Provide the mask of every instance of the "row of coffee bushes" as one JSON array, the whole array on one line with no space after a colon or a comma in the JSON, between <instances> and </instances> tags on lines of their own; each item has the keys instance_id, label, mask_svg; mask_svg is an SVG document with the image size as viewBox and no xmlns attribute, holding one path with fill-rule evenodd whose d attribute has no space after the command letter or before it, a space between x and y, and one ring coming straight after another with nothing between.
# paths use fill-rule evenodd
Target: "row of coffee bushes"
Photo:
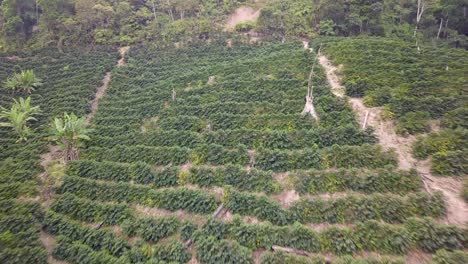
<instances>
[{"instance_id":1,"label":"row of coffee bushes","mask_svg":"<svg viewBox=\"0 0 468 264\"><path fill-rule=\"evenodd\" d=\"M333 128L327 128L317 127L313 129L305 129L289 131L244 129L208 131L204 133L198 133L193 131L175 130L166 130L156 129L143 132L139 131L132 133L128 131L125 134L100 136L98 135L93 136L93 141L89 144L110 147L120 144L131 145L162 146L182 146L193 148L200 144L214 144L221 145L225 147L235 147L241 143L250 149L261 147L271 149L297 149L315 146L322 147L326 147L334 145L361 145L367 143L375 143L376 139L372 133L372 129L362 130L350 125ZM205 129L206 126L199 129Z\"/></svg>"},{"instance_id":2,"label":"row of coffee bushes","mask_svg":"<svg viewBox=\"0 0 468 264\"><path fill-rule=\"evenodd\" d=\"M146 206L166 209L171 211L184 210L194 213L203 214L212 213L216 208L218 203L214 195L205 192L201 190L189 189L184 187L178 188L173 188L156 190L148 186L119 182L98 182L78 177L66 176L62 185L58 191L60 193L70 193L93 200L101 201L132 202L138 203Z\"/></svg>"},{"instance_id":3,"label":"row of coffee bushes","mask_svg":"<svg viewBox=\"0 0 468 264\"><path fill-rule=\"evenodd\" d=\"M100 50L88 52L79 52L61 53L51 50L44 50L31 57L27 57L16 60L5 59L6 54L1 55L0 74L5 80L13 74L23 70L32 69L37 77L41 79L43 84L32 95L31 105L41 107L42 113L36 122L30 121L29 124L32 128L33 134L28 137L28 142L17 142L17 137L9 127L0 128L0 134L2 151L0 155L0 188L10 190L6 198L13 198L19 195L33 195L34 185L34 178L41 170L39 164L39 154L46 150L42 138L47 136L47 131L43 126L54 116L70 110L79 115L84 115L88 108L88 100L93 97L96 89L101 83L105 71L109 70L115 62L116 53L109 50ZM14 98L24 95L12 96L11 90L0 89L0 105L8 109ZM22 182L21 192L13 192L16 182Z\"/></svg>"},{"instance_id":4,"label":"row of coffee bushes","mask_svg":"<svg viewBox=\"0 0 468 264\"><path fill-rule=\"evenodd\" d=\"M331 198L327 199L317 198L303 198L292 203L289 209L283 208L279 203L272 200L266 196L240 192L228 189L225 193L223 200L223 204L233 213L249 216L255 216L260 220L269 221L277 225L286 225L298 221L302 223L352 223L357 221L374 220L381 220L391 223L400 223L413 216L427 216L438 218L444 216L446 211L443 196L439 193L432 196L425 193L419 193L411 194L405 197L388 194L356 195L347 195L341 198Z\"/></svg>"},{"instance_id":5,"label":"row of coffee bushes","mask_svg":"<svg viewBox=\"0 0 468 264\"><path fill-rule=\"evenodd\" d=\"M373 145L365 144L361 146L341 146L335 145L331 147L319 149L313 148L291 151L283 151L263 149L259 149L255 156L255 166L260 169L264 170L283 171L288 171L300 169L316 169L339 168L378 168L390 165L397 165L395 153L391 151L384 152L380 145Z\"/></svg>"},{"instance_id":6,"label":"row of coffee bushes","mask_svg":"<svg viewBox=\"0 0 468 264\"><path fill-rule=\"evenodd\" d=\"M380 106L387 105L390 111L395 114L404 132L411 134L425 131L425 127L418 127L413 125L419 122L418 118L426 119L442 117L444 113L462 106L465 99L460 89L464 84L464 76L468 75L466 64L468 54L466 50L424 47L420 50L412 44L398 40L361 38L359 39L345 39L325 41L323 51L333 60L336 65L344 64L343 72L347 94L353 96L364 96L366 103L373 106Z\"/></svg>"},{"instance_id":7,"label":"row of coffee bushes","mask_svg":"<svg viewBox=\"0 0 468 264\"><path fill-rule=\"evenodd\" d=\"M468 165L466 164L467 154L466 150L468 147L468 130L463 128L458 128L456 129L446 129L439 132L435 132L423 137L419 137L413 145L413 155L419 159L425 159L432 155L432 160L431 169L434 174L443 175L451 175L460 176L468 174Z\"/></svg>"},{"instance_id":8,"label":"row of coffee bushes","mask_svg":"<svg viewBox=\"0 0 468 264\"><path fill-rule=\"evenodd\" d=\"M56 259L68 261L70 263L85 264L102 263L129 264L133 263L148 264L152 264L156 263L160 264L169 263L186 263L190 259L190 255L179 240L170 240L165 242L159 243L153 247L143 246L135 246L118 257L112 255L106 250L95 251L91 246L82 243L78 241L74 241L66 236L58 236L57 245L54 249L52 254Z\"/></svg>"},{"instance_id":9,"label":"row of coffee bushes","mask_svg":"<svg viewBox=\"0 0 468 264\"><path fill-rule=\"evenodd\" d=\"M0 128L0 146L2 150L0 154L0 200L5 201L0 205L2 224L0 254L0 258L3 263L47 263L47 255L39 239L39 222L43 219L35 213L40 205L6 199L11 199L23 196L32 196L37 195L37 179L34 177L40 173L39 156L45 149L46 130L43 126L54 116L62 115L64 111L74 112L78 115L84 115L88 110L88 101L93 98L96 88L101 85L104 72L110 70L116 59L116 53L109 50L97 50L89 52L73 51L75 52L60 53L49 50L44 50L37 53L32 57L24 57L18 60L5 59L5 54L0 55L0 79L5 80L14 74L24 70L32 69L37 77L42 80L43 85L37 88L31 96L31 106L39 106L42 112L37 121L29 121L33 134L28 136L28 142L17 142L17 137L9 127ZM12 95L11 91L4 89L0 89L0 105L8 109L14 98L27 95L23 94ZM27 206L29 212L24 211L18 212Z\"/></svg>"},{"instance_id":10,"label":"row of coffee bushes","mask_svg":"<svg viewBox=\"0 0 468 264\"><path fill-rule=\"evenodd\" d=\"M402 195L419 190L422 183L420 178L415 169L409 171L397 170L392 166L372 170L366 169L349 169L327 170L296 171L288 174L296 191L301 194L310 194L331 193L349 191L364 193L375 193L379 192L384 193L388 192Z\"/></svg>"},{"instance_id":11,"label":"row of coffee bushes","mask_svg":"<svg viewBox=\"0 0 468 264\"><path fill-rule=\"evenodd\" d=\"M462 250L466 248L466 232L454 226L440 225L427 218L422 219L412 218L407 219L403 225L393 225L374 221L358 222L352 227L342 227L330 226L320 231L316 231L297 223L291 226L274 226L268 223L254 224L241 223L240 218L235 217L233 221L227 222L211 219L198 231L194 233L194 237L200 236L211 237L218 239L231 239L236 241L242 246L254 250L264 248L270 248L274 245L292 248L313 253L324 252L330 252L337 255L344 255L353 254L363 250L385 254L403 255L413 249L419 249L425 252L433 253L440 249L455 250Z\"/></svg>"},{"instance_id":12,"label":"row of coffee bushes","mask_svg":"<svg viewBox=\"0 0 468 264\"><path fill-rule=\"evenodd\" d=\"M118 224L131 217L132 213L128 205L123 203L119 204L96 202L91 200L78 198L74 194L66 193L55 198L50 209L58 213L64 214L77 220L87 222L100 222L106 225L113 225Z\"/></svg>"},{"instance_id":13,"label":"row of coffee bushes","mask_svg":"<svg viewBox=\"0 0 468 264\"><path fill-rule=\"evenodd\" d=\"M325 258L324 256L318 255L311 257L307 257L293 254L289 254L282 251L276 251L270 252L268 251L261 255L260 262L262 264L281 264L285 263L308 264L325 264L329 263L338 264L403 264L405 263L404 259L395 257L374 257L372 256L368 258L353 258L349 256L345 256L334 259L331 261Z\"/></svg>"},{"instance_id":14,"label":"row of coffee bushes","mask_svg":"<svg viewBox=\"0 0 468 264\"><path fill-rule=\"evenodd\" d=\"M43 213L39 205L35 203L13 200L0 200L0 258L3 263L21 264L22 263L39 263L37 264L47 263L47 254L39 240L40 224L43 218Z\"/></svg>"},{"instance_id":15,"label":"row of coffee bushes","mask_svg":"<svg viewBox=\"0 0 468 264\"><path fill-rule=\"evenodd\" d=\"M248 171L239 165L227 165L222 167L196 166L190 168L188 172L183 172L176 166L171 166L156 170L145 163L139 162L132 164L124 164L105 161L101 162L86 160L70 162L66 174L92 179L103 180L122 181L127 182L131 181L141 184L150 184L158 188L182 185L186 183L195 184L201 187L221 186L230 185L240 190L253 191L271 193L281 190L279 184L273 180L272 173L254 169Z\"/></svg>"},{"instance_id":16,"label":"row of coffee bushes","mask_svg":"<svg viewBox=\"0 0 468 264\"><path fill-rule=\"evenodd\" d=\"M94 159L99 161L106 160L120 162L136 162L140 161L156 165L180 165L190 161L192 164L206 164L217 165L232 164L245 165L250 162L252 166L263 170L282 171L287 171L301 169L322 169L334 167L341 168L377 168L389 165L396 165L397 162L395 153L391 151L384 152L381 146L365 144L361 146L341 146L335 145L331 147L319 149L317 148L307 148L299 150L285 151L281 150L259 149L250 157L246 147L243 144L234 149L225 148L220 145L210 144L212 145L198 145L195 149L190 149L183 147L154 147L138 145L118 145L113 148L90 147L82 156L87 159Z\"/></svg>"}]
</instances>

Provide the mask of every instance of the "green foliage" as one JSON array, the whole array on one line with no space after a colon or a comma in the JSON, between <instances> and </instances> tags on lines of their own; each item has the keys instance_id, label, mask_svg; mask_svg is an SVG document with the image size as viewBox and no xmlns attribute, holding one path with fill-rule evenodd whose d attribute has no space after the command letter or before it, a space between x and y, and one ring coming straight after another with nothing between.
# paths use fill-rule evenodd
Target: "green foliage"
<instances>
[{"instance_id":1,"label":"green foliage","mask_svg":"<svg viewBox=\"0 0 468 264\"><path fill-rule=\"evenodd\" d=\"M126 241L121 238L118 238L112 231L102 230L96 230L92 228L84 226L76 222L68 220L65 217L55 213L49 212L45 216L43 223L43 229L47 232L54 235L61 235L65 236L72 241L77 241L97 251L102 250L107 250L112 255L117 257L120 256L130 248Z\"/></svg>"},{"instance_id":2,"label":"green foliage","mask_svg":"<svg viewBox=\"0 0 468 264\"><path fill-rule=\"evenodd\" d=\"M370 220L382 220L389 223L402 222L412 216L429 216L438 218L445 215L445 208L444 201L440 193L434 196L429 195L425 193L416 193L404 198L392 195L374 194L367 196L361 196L347 195L346 197L333 199L323 199L317 198L311 199L303 198L292 204L290 208L291 214L299 221L303 223L321 223L325 222L332 223L346 223Z\"/></svg>"},{"instance_id":3,"label":"green foliage","mask_svg":"<svg viewBox=\"0 0 468 264\"><path fill-rule=\"evenodd\" d=\"M12 76L5 81L4 86L6 89L10 90L14 93L19 92L30 95L37 88L41 86L42 85L42 81L38 78L35 75L33 70L25 70L27 71L22 71L19 73L17 73Z\"/></svg>"},{"instance_id":4,"label":"green foliage","mask_svg":"<svg viewBox=\"0 0 468 264\"><path fill-rule=\"evenodd\" d=\"M308 171L299 171L291 173L289 176L296 191L301 194L311 194L330 193L347 191L347 190L364 193L389 192L399 194L405 194L410 192L419 190L421 185L421 181L415 170L405 171L396 171L392 166L373 170L363 169L344 169L325 171L316 170Z\"/></svg>"},{"instance_id":5,"label":"green foliage","mask_svg":"<svg viewBox=\"0 0 468 264\"><path fill-rule=\"evenodd\" d=\"M452 111L445 113L441 121L441 125L446 128L457 129L455 128L461 127L467 129L468 129L468 118L467 120L468 112L468 108L463 106L461 107L456 109Z\"/></svg>"},{"instance_id":6,"label":"green foliage","mask_svg":"<svg viewBox=\"0 0 468 264\"><path fill-rule=\"evenodd\" d=\"M439 249L455 250L464 248L466 241L466 234L462 232L457 227L453 226L449 226L439 225L435 224L432 220L428 219L417 219L413 218L408 220L406 224L405 224L408 231L410 233L418 248L420 248L426 252L435 252Z\"/></svg>"},{"instance_id":7,"label":"green foliage","mask_svg":"<svg viewBox=\"0 0 468 264\"><path fill-rule=\"evenodd\" d=\"M332 39L324 40L324 52L331 57L335 65L344 64L343 73L348 96L364 96L372 101L374 105L380 106L387 105L390 111L394 113L397 123L397 132L404 134L411 134L429 131L428 120L441 117L446 113L450 111L458 112L457 108L462 107L464 98L457 87L463 86L463 78L467 73L463 63L466 59L468 52L461 50L423 48L420 53L412 44L399 40L363 38L350 39Z\"/></svg>"},{"instance_id":8,"label":"green foliage","mask_svg":"<svg viewBox=\"0 0 468 264\"><path fill-rule=\"evenodd\" d=\"M438 250L431 260L431 263L436 264L460 264L468 262L468 253L464 252L465 251L456 250L452 252L442 249L443 250Z\"/></svg>"},{"instance_id":9,"label":"green foliage","mask_svg":"<svg viewBox=\"0 0 468 264\"><path fill-rule=\"evenodd\" d=\"M164 261L169 263L173 262L180 263L187 263L191 257L184 246L180 241L171 239L171 240L167 241L163 243L159 243L154 247L155 252L153 256L156 260L160 261Z\"/></svg>"},{"instance_id":10,"label":"green foliage","mask_svg":"<svg viewBox=\"0 0 468 264\"><path fill-rule=\"evenodd\" d=\"M252 252L248 249L240 245L235 241L219 240L212 236L206 237L196 232L194 241L195 247L197 251L197 260L203 263L211 264L220 263L228 263L232 264L247 263L253 263L252 256L251 257Z\"/></svg>"},{"instance_id":11,"label":"green foliage","mask_svg":"<svg viewBox=\"0 0 468 264\"><path fill-rule=\"evenodd\" d=\"M335 24L332 20L321 20L319 26L319 31L320 35L327 36L333 36L336 34L334 30Z\"/></svg>"},{"instance_id":12,"label":"green foliage","mask_svg":"<svg viewBox=\"0 0 468 264\"><path fill-rule=\"evenodd\" d=\"M256 24L254 21L245 21L247 22L242 22L235 25L235 30L239 32L247 32L255 28Z\"/></svg>"},{"instance_id":13,"label":"green foliage","mask_svg":"<svg viewBox=\"0 0 468 264\"><path fill-rule=\"evenodd\" d=\"M68 192L81 197L86 197L89 199L103 201L134 202L151 207L156 207L172 211L183 210L194 213L205 214L212 212L216 209L217 205L216 198L212 195L199 190L195 190L184 188L165 189L161 190L155 190L147 186L140 186L127 183L98 183L92 180L88 180L83 178L69 176L64 178L64 182L59 191L60 193L64 193Z\"/></svg>"},{"instance_id":14,"label":"green foliage","mask_svg":"<svg viewBox=\"0 0 468 264\"><path fill-rule=\"evenodd\" d=\"M52 210L58 213L65 214L77 220L88 222L102 222L106 225L113 225L121 223L126 219L130 218L131 214L130 208L125 204L107 204L79 198L71 194L66 193L55 199L51 206Z\"/></svg>"},{"instance_id":15,"label":"green foliage","mask_svg":"<svg viewBox=\"0 0 468 264\"><path fill-rule=\"evenodd\" d=\"M90 129L86 128L85 121L85 117L78 118L74 113L70 114L70 115L65 112L63 115L63 119L61 118L54 118L50 125L50 135L49 140L53 141L65 150L65 155L66 160L74 160L79 158L78 153L78 148L83 145L83 141L89 141L90 137L87 135L90 131Z\"/></svg>"},{"instance_id":16,"label":"green foliage","mask_svg":"<svg viewBox=\"0 0 468 264\"><path fill-rule=\"evenodd\" d=\"M253 194L243 193L228 189L225 192L223 200L223 204L233 213L244 215L252 215L262 220L267 220L277 225L285 225L291 222L291 216L289 212L282 208L280 204L269 199L265 195L258 196Z\"/></svg>"},{"instance_id":17,"label":"green foliage","mask_svg":"<svg viewBox=\"0 0 468 264\"><path fill-rule=\"evenodd\" d=\"M298 221L302 223L349 223L370 220L381 220L391 223L400 223L412 216L429 216L438 218L445 215L445 206L443 197L439 192L433 196L425 193L415 193L403 198L395 195L374 194L367 196L360 196L348 195L342 198L327 199L315 198L312 199L304 198L292 203L289 209L282 208L280 204L262 195L256 195L234 191L235 190L226 190L223 200L223 203L231 212L243 215L251 215L263 220L269 221L277 225L286 225Z\"/></svg>"},{"instance_id":18,"label":"green foliage","mask_svg":"<svg viewBox=\"0 0 468 264\"><path fill-rule=\"evenodd\" d=\"M85 244L78 242L74 241L68 237L63 236L59 236L57 241L57 245L54 249L52 253L55 258L60 260L64 260L68 261L72 263L84 263L88 264L97 263L111 263L122 264L129 263L123 258L118 258L115 256L109 254L109 252L104 250L100 251L96 251L91 247Z\"/></svg>"},{"instance_id":19,"label":"green foliage","mask_svg":"<svg viewBox=\"0 0 468 264\"><path fill-rule=\"evenodd\" d=\"M361 146L341 146L335 145L328 148L324 148L319 150L315 148L305 149L298 151L277 151L262 149L259 150L255 160L255 165L259 168L264 170L283 171L302 169L319 169L332 167L345 168L361 167L376 168L383 167L387 165L396 165L396 155L392 152L383 152L381 147L377 145L371 145L365 144Z\"/></svg>"},{"instance_id":20,"label":"green foliage","mask_svg":"<svg viewBox=\"0 0 468 264\"><path fill-rule=\"evenodd\" d=\"M416 134L424 132L430 132L430 115L426 112L419 111L417 112L409 112L404 115L400 117L395 127L396 133L403 135L412 134Z\"/></svg>"},{"instance_id":21,"label":"green foliage","mask_svg":"<svg viewBox=\"0 0 468 264\"><path fill-rule=\"evenodd\" d=\"M163 217L155 219L149 218L144 218L130 219L125 221L122 225L122 232L130 236L134 236L137 235L148 241L154 242L158 242L161 238L167 237L173 234L179 229L180 223L178 219L174 217Z\"/></svg>"},{"instance_id":22,"label":"green foliage","mask_svg":"<svg viewBox=\"0 0 468 264\"><path fill-rule=\"evenodd\" d=\"M16 142L26 141L31 132L27 122L36 121L38 120L33 116L37 116L41 112L39 107L37 106L32 107L30 103L31 101L31 97L25 98L19 98L18 102L15 98L10 110L0 106L0 119L6 119L6 122L0 122L0 127L11 127L15 133L19 138Z\"/></svg>"},{"instance_id":23,"label":"green foliage","mask_svg":"<svg viewBox=\"0 0 468 264\"><path fill-rule=\"evenodd\" d=\"M431 169L433 173L441 175L465 175L468 171L468 169L464 161L467 159L465 150L467 146L466 142L466 138L468 134L466 129L459 128L454 130L450 129L443 130L435 133L431 133L427 136L418 138L413 144L412 149L414 156L419 159L425 159L431 155L432 155L432 160Z\"/></svg>"},{"instance_id":24,"label":"green foliage","mask_svg":"<svg viewBox=\"0 0 468 264\"><path fill-rule=\"evenodd\" d=\"M269 252L267 251L261 256L260 263L263 264L281 264L285 263L306 264L325 264L326 262L324 257L320 256L315 256L311 258L290 254L280 251Z\"/></svg>"},{"instance_id":25,"label":"green foliage","mask_svg":"<svg viewBox=\"0 0 468 264\"><path fill-rule=\"evenodd\" d=\"M195 223L188 221L182 224L180 231L181 238L185 241L189 240L192 236L194 232L198 229L198 227Z\"/></svg>"},{"instance_id":26,"label":"green foliage","mask_svg":"<svg viewBox=\"0 0 468 264\"><path fill-rule=\"evenodd\" d=\"M462 196L466 203L467 201L468 203L468 179L465 179L463 183Z\"/></svg>"}]
</instances>

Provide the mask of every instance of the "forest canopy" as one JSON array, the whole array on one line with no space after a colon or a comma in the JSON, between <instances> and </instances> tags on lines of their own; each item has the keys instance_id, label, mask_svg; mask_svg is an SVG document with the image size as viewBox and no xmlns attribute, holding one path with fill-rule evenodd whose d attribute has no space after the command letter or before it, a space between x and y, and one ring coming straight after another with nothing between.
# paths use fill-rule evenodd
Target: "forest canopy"
<instances>
[{"instance_id":1,"label":"forest canopy","mask_svg":"<svg viewBox=\"0 0 468 264\"><path fill-rule=\"evenodd\" d=\"M346 36L367 35L393 37L410 40L414 38L415 32L422 40L437 39L447 40L451 46L467 48L466 37L468 33L467 12L468 4L466 0L307 0L292 1L276 0L254 1L250 0L0 0L1 49L10 50L31 47L37 49L47 46L118 45L127 45L145 41L170 42L200 38L204 39L210 35L224 30L224 22L237 6L250 5L261 11L257 23L248 26L259 32L280 38L295 37L303 37L312 38L320 35L331 36ZM245 27L238 27L240 31L245 31Z\"/></svg>"}]
</instances>

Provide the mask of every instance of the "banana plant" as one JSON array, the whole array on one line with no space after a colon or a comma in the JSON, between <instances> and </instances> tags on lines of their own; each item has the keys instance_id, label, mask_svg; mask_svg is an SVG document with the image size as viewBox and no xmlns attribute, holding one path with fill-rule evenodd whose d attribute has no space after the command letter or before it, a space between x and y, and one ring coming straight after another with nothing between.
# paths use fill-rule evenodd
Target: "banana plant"
<instances>
[{"instance_id":1,"label":"banana plant","mask_svg":"<svg viewBox=\"0 0 468 264\"><path fill-rule=\"evenodd\" d=\"M0 123L0 127L11 127L18 136L19 138L16 142L27 141L27 136L30 135L30 129L28 126L28 122L37 120L34 116L40 114L40 108L37 106L31 106L31 99L30 97L26 98L19 98L19 100L14 99L14 102L9 110L5 108L0 106L0 120L7 120Z\"/></svg>"},{"instance_id":2,"label":"banana plant","mask_svg":"<svg viewBox=\"0 0 468 264\"><path fill-rule=\"evenodd\" d=\"M25 70L27 71L22 71L19 73L14 74L13 76L9 78L5 81L4 85L7 89L11 90L13 94L17 92L19 92L27 94L31 94L36 89L40 86L42 85L42 83L41 79L37 78L33 70Z\"/></svg>"},{"instance_id":3,"label":"banana plant","mask_svg":"<svg viewBox=\"0 0 468 264\"><path fill-rule=\"evenodd\" d=\"M54 118L50 125L50 135L49 140L54 141L63 149L65 150L65 160L74 160L79 159L79 149L82 145L83 141L89 141L90 137L87 135L92 129L87 129L84 123L85 121L85 117L78 118L75 114L64 113L63 118Z\"/></svg>"}]
</instances>

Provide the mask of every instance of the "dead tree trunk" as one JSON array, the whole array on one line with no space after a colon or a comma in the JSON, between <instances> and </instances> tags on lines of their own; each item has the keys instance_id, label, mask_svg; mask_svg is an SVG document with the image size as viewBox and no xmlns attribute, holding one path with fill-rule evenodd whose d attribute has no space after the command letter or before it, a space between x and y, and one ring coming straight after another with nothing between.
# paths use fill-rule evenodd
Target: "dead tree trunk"
<instances>
[{"instance_id":1,"label":"dead tree trunk","mask_svg":"<svg viewBox=\"0 0 468 264\"><path fill-rule=\"evenodd\" d=\"M308 114L310 114L314 119L318 121L319 119L317 114L316 113L313 103L313 83L312 79L313 79L315 65L319 54L321 49L321 44L320 47L316 54L311 70L308 77L308 88L307 93L305 97L305 105L303 110L301 114L304 116Z\"/></svg>"},{"instance_id":2,"label":"dead tree trunk","mask_svg":"<svg viewBox=\"0 0 468 264\"><path fill-rule=\"evenodd\" d=\"M437 35L437 39L439 39L442 28L443 22L443 18L441 18L440 24Z\"/></svg>"}]
</instances>

